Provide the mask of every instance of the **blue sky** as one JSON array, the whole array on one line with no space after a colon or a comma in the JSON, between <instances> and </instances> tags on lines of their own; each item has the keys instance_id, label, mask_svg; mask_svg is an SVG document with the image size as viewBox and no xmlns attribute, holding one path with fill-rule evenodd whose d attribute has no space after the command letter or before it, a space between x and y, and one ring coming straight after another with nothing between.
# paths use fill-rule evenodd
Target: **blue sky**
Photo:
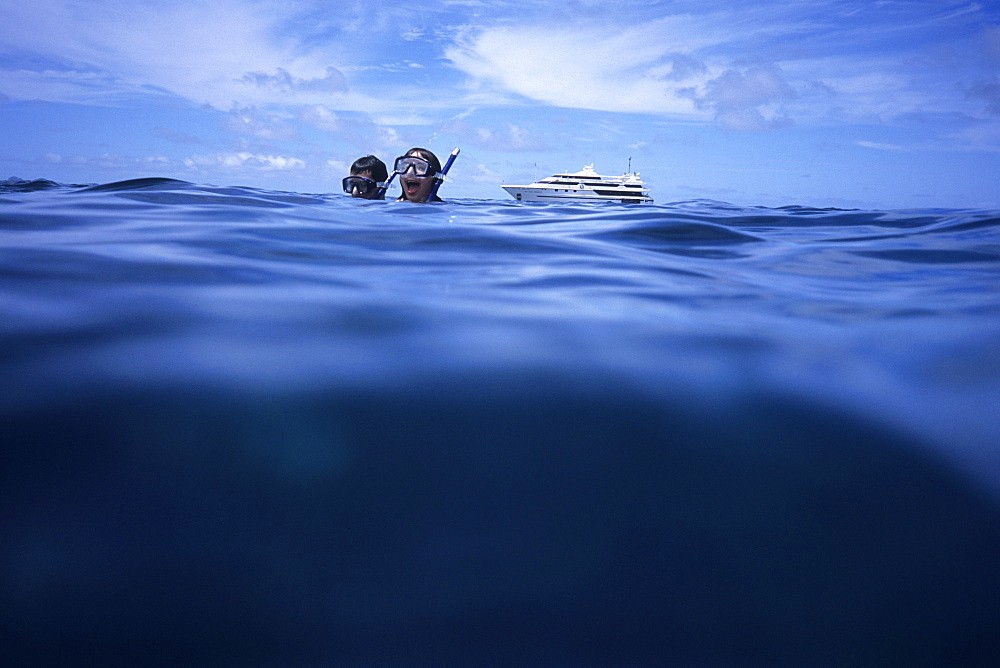
<instances>
[{"instance_id":1,"label":"blue sky","mask_svg":"<svg viewBox=\"0 0 1000 668\"><path fill-rule=\"evenodd\" d=\"M1000 207L1000 8L994 4L934 0L737 2L725 0L628 1L444 0L423 3L218 0L33 0L0 0L0 177L46 178L66 183L92 183L159 175L201 183L312 192L335 192L351 161L370 152L389 162L412 146L426 146L443 157L456 145L462 149L442 196L508 199L500 187L592 163L604 175L639 170L658 203L706 197L751 206Z\"/></svg>"}]
</instances>

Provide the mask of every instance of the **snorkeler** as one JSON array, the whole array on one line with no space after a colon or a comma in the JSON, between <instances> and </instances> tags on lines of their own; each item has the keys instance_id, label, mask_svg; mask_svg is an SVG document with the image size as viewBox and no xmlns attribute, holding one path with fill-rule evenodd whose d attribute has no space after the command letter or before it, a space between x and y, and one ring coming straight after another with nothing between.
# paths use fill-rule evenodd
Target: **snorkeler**
<instances>
[{"instance_id":1,"label":"snorkeler","mask_svg":"<svg viewBox=\"0 0 1000 668\"><path fill-rule=\"evenodd\" d=\"M414 147L395 160L394 169L399 176L402 193L396 201L424 202L428 201L435 202L443 201L436 195L437 186L444 180L440 162L432 152L424 148Z\"/></svg>"},{"instance_id":2,"label":"snorkeler","mask_svg":"<svg viewBox=\"0 0 1000 668\"><path fill-rule=\"evenodd\" d=\"M344 178L342 183L344 192L354 197L369 199L383 199L387 183L388 174L386 165L374 155L369 155L357 159L352 165L350 171L350 176Z\"/></svg>"}]
</instances>

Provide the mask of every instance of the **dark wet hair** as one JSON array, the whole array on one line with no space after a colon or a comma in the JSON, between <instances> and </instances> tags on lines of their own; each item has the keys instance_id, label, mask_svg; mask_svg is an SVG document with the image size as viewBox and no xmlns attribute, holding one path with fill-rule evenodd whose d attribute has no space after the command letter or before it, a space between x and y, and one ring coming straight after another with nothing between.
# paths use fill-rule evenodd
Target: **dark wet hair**
<instances>
[{"instance_id":1,"label":"dark wet hair","mask_svg":"<svg viewBox=\"0 0 1000 668\"><path fill-rule=\"evenodd\" d=\"M369 171L373 179L377 182L382 183L386 181L388 177L388 172L385 163L373 155L367 155L356 160L351 166L350 171L352 175L365 171Z\"/></svg>"},{"instance_id":2,"label":"dark wet hair","mask_svg":"<svg viewBox=\"0 0 1000 668\"><path fill-rule=\"evenodd\" d=\"M431 165L435 174L440 173L442 168L439 160L434 153L425 148L415 147L408 150L403 156L414 156L422 158L428 161Z\"/></svg>"}]
</instances>

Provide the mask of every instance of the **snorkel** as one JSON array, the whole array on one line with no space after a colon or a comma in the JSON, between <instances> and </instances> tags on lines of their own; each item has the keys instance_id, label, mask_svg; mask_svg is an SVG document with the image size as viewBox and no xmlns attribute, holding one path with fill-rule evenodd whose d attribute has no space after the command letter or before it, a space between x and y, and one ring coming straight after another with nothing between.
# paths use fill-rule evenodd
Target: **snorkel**
<instances>
[{"instance_id":1,"label":"snorkel","mask_svg":"<svg viewBox=\"0 0 1000 668\"><path fill-rule=\"evenodd\" d=\"M384 199L384 196L388 188L391 184L398 172L393 171L389 176L384 185L379 189L377 194L376 199Z\"/></svg>"},{"instance_id":2,"label":"snorkel","mask_svg":"<svg viewBox=\"0 0 1000 668\"><path fill-rule=\"evenodd\" d=\"M460 150L457 146L451 153L440 173L442 178L438 179L435 184L428 197L428 201L433 201L442 182L444 177L450 169L460 151Z\"/></svg>"}]
</instances>

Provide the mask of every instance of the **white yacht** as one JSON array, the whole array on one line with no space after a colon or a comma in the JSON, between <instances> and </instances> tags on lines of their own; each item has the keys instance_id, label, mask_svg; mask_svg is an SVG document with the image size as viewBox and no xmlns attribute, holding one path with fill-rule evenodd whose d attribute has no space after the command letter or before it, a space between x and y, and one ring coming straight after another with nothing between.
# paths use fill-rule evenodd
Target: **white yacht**
<instances>
[{"instance_id":1,"label":"white yacht","mask_svg":"<svg viewBox=\"0 0 1000 668\"><path fill-rule=\"evenodd\" d=\"M596 173L592 164L586 166L580 171L569 174L557 174L528 185L506 185L500 186L518 201L581 201L604 201L626 203L649 203L653 201L649 194L649 190L637 173L630 173L615 177L602 176Z\"/></svg>"}]
</instances>

